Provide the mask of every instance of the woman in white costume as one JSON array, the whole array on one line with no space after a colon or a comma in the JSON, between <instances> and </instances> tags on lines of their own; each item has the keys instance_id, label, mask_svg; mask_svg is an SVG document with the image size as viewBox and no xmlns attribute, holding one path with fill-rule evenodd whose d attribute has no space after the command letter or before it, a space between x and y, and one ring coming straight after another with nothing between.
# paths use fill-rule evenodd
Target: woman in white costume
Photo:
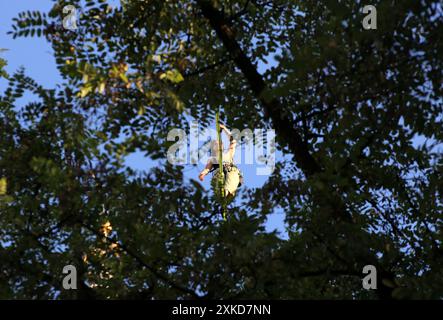
<instances>
[{"instance_id":1,"label":"woman in white costume","mask_svg":"<svg viewBox=\"0 0 443 320\"><path fill-rule=\"evenodd\" d=\"M242 183L243 178L240 171L233 162L237 141L233 137L228 129L224 125L220 124L220 129L224 131L230 140L230 144L227 152L223 152L222 157L224 177L224 187L225 197L229 200L233 199L237 189ZM211 183L215 188L218 177L219 167L218 159L219 151L219 146L218 141L213 141L211 147L211 152L212 156L210 157L204 170L200 171L199 178L202 182L205 176L210 172L214 172ZM223 143L221 148L223 151ZM217 188L213 189L217 192Z\"/></svg>"}]
</instances>

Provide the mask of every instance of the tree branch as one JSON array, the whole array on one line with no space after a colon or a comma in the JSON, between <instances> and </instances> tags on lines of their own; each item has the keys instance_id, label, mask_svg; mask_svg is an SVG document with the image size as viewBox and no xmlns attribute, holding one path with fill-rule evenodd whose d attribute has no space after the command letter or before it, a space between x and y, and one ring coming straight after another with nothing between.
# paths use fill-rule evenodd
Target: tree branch
<instances>
[{"instance_id":1,"label":"tree branch","mask_svg":"<svg viewBox=\"0 0 443 320\"><path fill-rule=\"evenodd\" d=\"M179 291L190 295L195 298L199 299L203 298L194 291L186 287L177 284L166 276L158 271L153 267L145 262L140 256L125 245L120 241L104 235L94 228L85 223L81 223L84 228L85 228L97 236L105 239L114 243L118 244L119 248L121 249L134 259L142 266L150 271L154 275L168 285L175 289Z\"/></svg>"},{"instance_id":2,"label":"tree branch","mask_svg":"<svg viewBox=\"0 0 443 320\"><path fill-rule=\"evenodd\" d=\"M183 78L187 78L198 75L205 72L213 69L230 61L232 59L228 58L224 58L219 61L204 67L190 72L185 74Z\"/></svg>"}]
</instances>

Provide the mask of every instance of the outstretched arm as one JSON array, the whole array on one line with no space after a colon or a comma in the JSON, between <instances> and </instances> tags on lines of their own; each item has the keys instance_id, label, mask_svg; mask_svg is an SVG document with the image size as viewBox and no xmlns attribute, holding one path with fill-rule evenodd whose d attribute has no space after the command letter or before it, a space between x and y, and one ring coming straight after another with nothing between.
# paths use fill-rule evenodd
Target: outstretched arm
<instances>
[{"instance_id":1,"label":"outstretched arm","mask_svg":"<svg viewBox=\"0 0 443 320\"><path fill-rule=\"evenodd\" d=\"M205 168L205 169L200 172L199 177L200 180L203 181L205 176L209 173L212 167L212 163L211 159L209 159Z\"/></svg>"}]
</instances>

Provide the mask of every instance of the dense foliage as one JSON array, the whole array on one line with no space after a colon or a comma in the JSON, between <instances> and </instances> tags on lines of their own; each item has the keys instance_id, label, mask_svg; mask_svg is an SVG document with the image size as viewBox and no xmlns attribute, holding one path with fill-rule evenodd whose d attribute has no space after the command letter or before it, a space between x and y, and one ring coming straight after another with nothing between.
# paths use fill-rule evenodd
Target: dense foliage
<instances>
[{"instance_id":1,"label":"dense foliage","mask_svg":"<svg viewBox=\"0 0 443 320\"><path fill-rule=\"evenodd\" d=\"M8 76L3 70L4 61L0 60L0 76L8 77L8 88L0 95L0 298L9 298L323 298L443 298L442 131L442 10L439 0L371 1L377 9L378 27L375 31L362 28L362 1L216 0L126 0L114 7L102 0L56 1L50 13L24 12L13 21L11 36L43 36L53 46L55 61L64 81L54 89L45 89L20 70ZM272 127L276 130L277 147L284 155L263 187L243 190L243 205L230 205L228 222L224 222L210 193L195 181L185 182L182 167L166 163L167 132L174 127L186 128L190 115L208 127L219 107L224 121L234 128ZM122 165L124 156L138 149L161 164L145 174L137 174ZM285 240L264 230L265 217L278 208L285 212L289 238ZM62 290L62 267L73 263L79 272L79 290ZM77 31L63 29L63 6L73 4L80 12ZM369 291L362 288L363 266L373 264L378 270L378 289ZM18 102L26 93L34 96L33 102L22 105ZM274 59L275 64L261 71L258 66Z\"/></svg>"}]
</instances>

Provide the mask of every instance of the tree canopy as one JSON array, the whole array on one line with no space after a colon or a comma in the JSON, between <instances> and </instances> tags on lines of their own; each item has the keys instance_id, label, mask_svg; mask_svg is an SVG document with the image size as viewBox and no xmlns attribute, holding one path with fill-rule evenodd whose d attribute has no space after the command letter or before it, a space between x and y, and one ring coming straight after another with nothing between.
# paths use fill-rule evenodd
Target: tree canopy
<instances>
[{"instance_id":1,"label":"tree canopy","mask_svg":"<svg viewBox=\"0 0 443 320\"><path fill-rule=\"evenodd\" d=\"M442 10L441 2L432 0L372 1L377 10L377 30L363 29L363 1L216 0L126 0L116 7L103 0L56 0L51 12L23 12L12 22L11 37L42 36L51 44L57 67L63 79L55 88L45 89L21 70L9 75L2 71L6 62L0 59L0 76L8 78L8 88L0 95L0 298L105 298L174 299L178 298L371 299L443 298L442 132ZM189 116L199 120L201 126L210 126L219 108L224 121L234 128L268 127L276 130L277 149L285 155L263 186L242 191L242 205L230 207L228 221L221 220L219 207L210 193L194 180L187 182L183 176L184 167L164 162L168 148L167 133L174 128L187 128ZM143 174L125 167L121 158L137 149L163 164ZM283 210L288 228L288 240L264 229L266 217L278 208ZM79 290L62 290L62 268L69 264L76 265L79 275ZM375 265L379 281L376 291L362 288L363 266ZM76 31L63 28L64 5L73 5L79 14ZM28 92L37 98L22 107L16 102ZM271 66L260 71L259 66L272 61Z\"/></svg>"}]
</instances>

